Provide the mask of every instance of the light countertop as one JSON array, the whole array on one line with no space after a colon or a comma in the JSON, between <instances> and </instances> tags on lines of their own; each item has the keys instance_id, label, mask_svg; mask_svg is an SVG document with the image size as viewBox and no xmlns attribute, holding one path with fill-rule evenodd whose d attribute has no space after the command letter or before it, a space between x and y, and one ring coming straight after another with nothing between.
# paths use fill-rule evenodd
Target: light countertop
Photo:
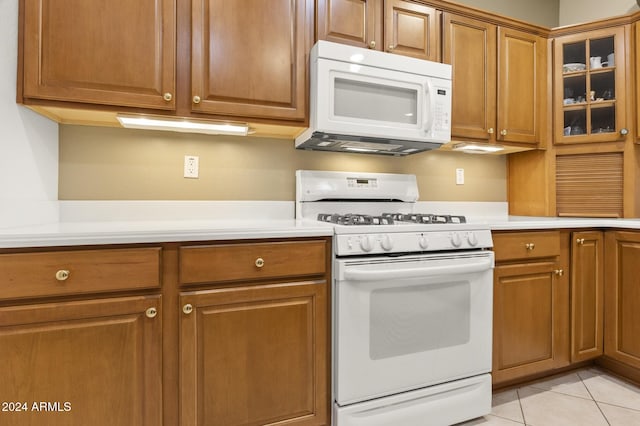
<instances>
[{"instance_id":1,"label":"light countertop","mask_svg":"<svg viewBox=\"0 0 640 426\"><path fill-rule=\"evenodd\" d=\"M323 223L311 224L300 221L276 219L272 220L193 220L139 221L77 222L68 222L0 229L0 248L63 246L105 244L151 243L269 238L286 238L328 236L333 235L332 227Z\"/></svg>"},{"instance_id":2,"label":"light countertop","mask_svg":"<svg viewBox=\"0 0 640 426\"><path fill-rule=\"evenodd\" d=\"M640 219L616 219L594 218L570 218L548 217L510 216L504 221L499 220L487 222L490 229L495 231L504 230L533 230L556 229L602 228L609 229L632 229L640 230Z\"/></svg>"},{"instance_id":3,"label":"light countertop","mask_svg":"<svg viewBox=\"0 0 640 426\"><path fill-rule=\"evenodd\" d=\"M139 202L83 202L60 202L59 220L44 224L15 226L5 223L0 225L0 248L50 247L61 246L205 241L270 238L291 238L329 236L333 235L333 226L325 223L295 220L293 202L167 202L161 201ZM640 229L640 219L611 219L508 216L506 203L426 203L421 206L426 211L440 213L463 211L471 216L470 222L497 231L598 228L609 229Z\"/></svg>"}]
</instances>

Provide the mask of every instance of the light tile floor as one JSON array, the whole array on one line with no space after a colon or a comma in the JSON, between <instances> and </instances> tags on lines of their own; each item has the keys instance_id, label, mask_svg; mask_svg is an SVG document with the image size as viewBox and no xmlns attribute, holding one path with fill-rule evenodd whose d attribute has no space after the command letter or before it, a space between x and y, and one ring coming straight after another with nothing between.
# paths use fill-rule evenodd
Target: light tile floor
<instances>
[{"instance_id":1,"label":"light tile floor","mask_svg":"<svg viewBox=\"0 0 640 426\"><path fill-rule=\"evenodd\" d=\"M519 425L536 426L640 426L640 388L617 378L597 368L587 368L533 383L514 389L494 393L492 412L489 416L460 424L465 426L482 425L515 426Z\"/></svg>"}]
</instances>

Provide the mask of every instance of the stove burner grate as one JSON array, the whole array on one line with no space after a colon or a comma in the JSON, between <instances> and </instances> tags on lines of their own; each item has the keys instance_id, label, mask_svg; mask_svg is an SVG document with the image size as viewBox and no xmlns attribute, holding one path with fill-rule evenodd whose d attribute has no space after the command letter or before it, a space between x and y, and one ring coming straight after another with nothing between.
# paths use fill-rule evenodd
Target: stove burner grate
<instances>
[{"instance_id":1,"label":"stove burner grate","mask_svg":"<svg viewBox=\"0 0 640 426\"><path fill-rule=\"evenodd\" d=\"M389 213L384 213L380 216L359 214L328 214L320 213L317 218L319 221L332 223L342 225L392 225L401 222L406 223L429 224L455 224L466 223L466 216L453 215L417 214Z\"/></svg>"},{"instance_id":2,"label":"stove burner grate","mask_svg":"<svg viewBox=\"0 0 640 426\"><path fill-rule=\"evenodd\" d=\"M347 214L343 215L335 214L327 214L319 213L317 219L320 221L343 225L390 225L394 224L393 218L386 216L377 216L358 214Z\"/></svg>"},{"instance_id":3,"label":"stove burner grate","mask_svg":"<svg viewBox=\"0 0 640 426\"><path fill-rule=\"evenodd\" d=\"M454 224L466 223L466 219L465 216L455 215L446 215L424 214L412 214L390 213L384 213L383 216L391 217L398 222L406 222L422 224L443 224L456 223Z\"/></svg>"}]
</instances>

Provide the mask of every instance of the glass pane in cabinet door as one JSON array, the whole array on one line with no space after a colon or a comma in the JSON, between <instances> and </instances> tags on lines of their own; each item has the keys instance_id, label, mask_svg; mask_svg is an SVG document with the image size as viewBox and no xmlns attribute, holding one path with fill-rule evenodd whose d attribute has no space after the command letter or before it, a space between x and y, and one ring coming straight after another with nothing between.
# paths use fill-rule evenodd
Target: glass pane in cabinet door
<instances>
[{"instance_id":1,"label":"glass pane in cabinet door","mask_svg":"<svg viewBox=\"0 0 640 426\"><path fill-rule=\"evenodd\" d=\"M615 118L616 112L614 106L607 106L609 107L596 108L592 108L591 115L591 134L608 133L612 133L616 131L615 126Z\"/></svg>"},{"instance_id":2,"label":"glass pane in cabinet door","mask_svg":"<svg viewBox=\"0 0 640 426\"><path fill-rule=\"evenodd\" d=\"M576 43L568 43L563 45L563 74L584 71L586 68L586 42L578 42Z\"/></svg>"},{"instance_id":3,"label":"glass pane in cabinet door","mask_svg":"<svg viewBox=\"0 0 640 426\"><path fill-rule=\"evenodd\" d=\"M563 80L564 87L563 102L564 106L578 104L586 102L586 74L581 74L565 77Z\"/></svg>"},{"instance_id":4,"label":"glass pane in cabinet door","mask_svg":"<svg viewBox=\"0 0 640 426\"><path fill-rule=\"evenodd\" d=\"M569 110L564 111L564 136L577 136L586 134L586 108L581 108L583 109Z\"/></svg>"},{"instance_id":5,"label":"glass pane in cabinet door","mask_svg":"<svg viewBox=\"0 0 640 426\"><path fill-rule=\"evenodd\" d=\"M616 98L615 76L615 72L608 70L610 71L606 71L595 73L591 73L590 89L593 93L593 97L592 102L611 101Z\"/></svg>"},{"instance_id":6,"label":"glass pane in cabinet door","mask_svg":"<svg viewBox=\"0 0 640 426\"><path fill-rule=\"evenodd\" d=\"M595 39L590 40L589 47L589 69L593 71L603 68L610 68L615 66L614 37L605 37L607 38Z\"/></svg>"}]
</instances>

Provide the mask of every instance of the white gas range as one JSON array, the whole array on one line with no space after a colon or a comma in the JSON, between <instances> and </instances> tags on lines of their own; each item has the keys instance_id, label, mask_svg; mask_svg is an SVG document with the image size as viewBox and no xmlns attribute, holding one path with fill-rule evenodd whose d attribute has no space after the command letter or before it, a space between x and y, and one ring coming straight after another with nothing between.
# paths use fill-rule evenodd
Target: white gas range
<instances>
[{"instance_id":1,"label":"white gas range","mask_svg":"<svg viewBox=\"0 0 640 426\"><path fill-rule=\"evenodd\" d=\"M334 225L333 298L333 424L339 426L450 425L487 414L491 411L491 375L493 266L494 262L490 229L482 224L468 223L464 216L421 214L414 212L418 196L416 177L411 175L308 171L296 171L296 214L299 219L327 222Z\"/></svg>"}]
</instances>

